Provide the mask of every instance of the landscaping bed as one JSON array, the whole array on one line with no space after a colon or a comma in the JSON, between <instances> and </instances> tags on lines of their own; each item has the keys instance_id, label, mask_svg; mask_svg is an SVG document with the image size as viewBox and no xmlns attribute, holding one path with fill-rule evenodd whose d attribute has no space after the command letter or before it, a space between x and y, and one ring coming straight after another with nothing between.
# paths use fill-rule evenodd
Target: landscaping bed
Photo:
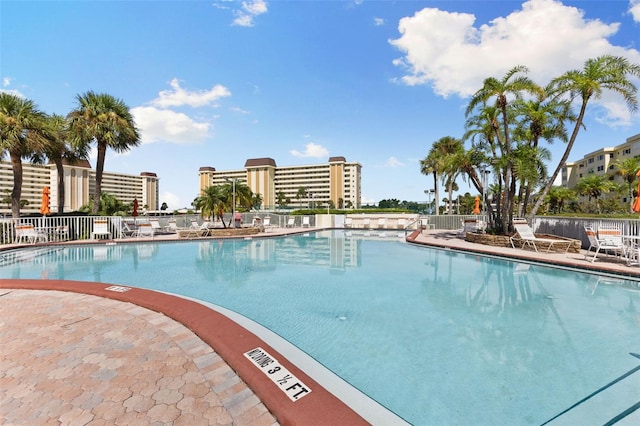
<instances>
[{"instance_id":1,"label":"landscaping bed","mask_svg":"<svg viewBox=\"0 0 640 426\"><path fill-rule=\"evenodd\" d=\"M497 247L511 247L510 236L486 234L470 232L466 232L465 240L470 242ZM556 235L536 234L536 237L561 241L571 241L572 243L567 252L575 253L579 253L581 248L581 241L557 236ZM549 243L536 242L536 246L539 251L547 251ZM553 252L565 252L566 245L556 245L550 250Z\"/></svg>"}]
</instances>

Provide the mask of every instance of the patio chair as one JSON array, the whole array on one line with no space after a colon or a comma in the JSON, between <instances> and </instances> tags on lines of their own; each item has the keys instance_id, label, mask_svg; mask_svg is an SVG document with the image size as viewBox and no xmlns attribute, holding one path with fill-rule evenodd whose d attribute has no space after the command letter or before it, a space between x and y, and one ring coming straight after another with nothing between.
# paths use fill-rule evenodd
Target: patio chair
<instances>
[{"instance_id":1,"label":"patio chair","mask_svg":"<svg viewBox=\"0 0 640 426\"><path fill-rule=\"evenodd\" d=\"M123 220L122 222L121 220L121 230L120 234L121 238L130 237L132 237L136 234L136 230L130 228L128 224Z\"/></svg>"},{"instance_id":2,"label":"patio chair","mask_svg":"<svg viewBox=\"0 0 640 426\"><path fill-rule=\"evenodd\" d=\"M20 224L15 227L15 232L16 234L15 239L15 243L25 242L34 243L40 240L46 243L47 239L47 235L44 233L39 231L31 224Z\"/></svg>"},{"instance_id":3,"label":"patio chair","mask_svg":"<svg viewBox=\"0 0 640 426\"><path fill-rule=\"evenodd\" d=\"M140 223L136 232L136 236L137 238L146 237L150 237L153 239L155 233L155 229L151 223Z\"/></svg>"},{"instance_id":4,"label":"patio chair","mask_svg":"<svg viewBox=\"0 0 640 426\"><path fill-rule=\"evenodd\" d=\"M364 218L362 227L365 229L368 229L370 226L370 218Z\"/></svg>"},{"instance_id":5,"label":"patio chair","mask_svg":"<svg viewBox=\"0 0 640 426\"><path fill-rule=\"evenodd\" d=\"M378 218L377 224L377 228L380 229L384 229L386 226L386 218L382 217L380 218Z\"/></svg>"},{"instance_id":6,"label":"patio chair","mask_svg":"<svg viewBox=\"0 0 640 426\"><path fill-rule=\"evenodd\" d=\"M565 253L567 252L572 244L572 241L564 240L559 240L547 238L542 238L536 237L533 231L525 220L520 220L514 219L513 224L517 234L509 238L513 248L515 248L515 242L520 242L520 248L524 248L526 246L531 246L537 253L538 251L537 244L547 245L547 249L546 252L550 252L555 245L565 245Z\"/></svg>"},{"instance_id":7,"label":"patio chair","mask_svg":"<svg viewBox=\"0 0 640 426\"><path fill-rule=\"evenodd\" d=\"M584 260L587 260L589 253L594 248L595 252L590 262L593 263L600 252L605 252L605 253L623 257L628 260L626 249L621 236L622 234L620 230L610 229L603 229L598 231L598 233L591 227L585 227L585 232L589 240L590 245L585 254Z\"/></svg>"},{"instance_id":8,"label":"patio chair","mask_svg":"<svg viewBox=\"0 0 640 426\"><path fill-rule=\"evenodd\" d=\"M287 222L286 227L294 227L295 225L295 217L291 216L292 217L289 217Z\"/></svg>"},{"instance_id":9,"label":"patio chair","mask_svg":"<svg viewBox=\"0 0 640 426\"><path fill-rule=\"evenodd\" d=\"M107 236L111 240L112 235L108 228L108 220L104 219L95 219L93 222L93 230L91 233L91 239L95 239L98 236Z\"/></svg>"},{"instance_id":10,"label":"patio chair","mask_svg":"<svg viewBox=\"0 0 640 426\"><path fill-rule=\"evenodd\" d=\"M177 223L175 219L170 219L168 222L168 231L172 233L177 233L179 229L177 225Z\"/></svg>"},{"instance_id":11,"label":"patio chair","mask_svg":"<svg viewBox=\"0 0 640 426\"><path fill-rule=\"evenodd\" d=\"M269 232L269 230L274 228L276 226L271 223L271 219L270 216L265 216L263 220L263 227L265 232Z\"/></svg>"},{"instance_id":12,"label":"patio chair","mask_svg":"<svg viewBox=\"0 0 640 426\"><path fill-rule=\"evenodd\" d=\"M159 220L155 218L152 218L148 220L154 230L155 233L163 232L164 229L160 224Z\"/></svg>"},{"instance_id":13,"label":"patio chair","mask_svg":"<svg viewBox=\"0 0 640 426\"><path fill-rule=\"evenodd\" d=\"M402 218L399 218L397 222L397 228L400 229L404 229L406 226L406 219Z\"/></svg>"},{"instance_id":14,"label":"patio chair","mask_svg":"<svg viewBox=\"0 0 640 426\"><path fill-rule=\"evenodd\" d=\"M352 226L352 220L354 220L350 217L346 217L344 223L344 227L347 228L351 228Z\"/></svg>"},{"instance_id":15,"label":"patio chair","mask_svg":"<svg viewBox=\"0 0 640 426\"><path fill-rule=\"evenodd\" d=\"M310 220L309 216L303 216L302 221L302 227L310 227Z\"/></svg>"}]
</instances>

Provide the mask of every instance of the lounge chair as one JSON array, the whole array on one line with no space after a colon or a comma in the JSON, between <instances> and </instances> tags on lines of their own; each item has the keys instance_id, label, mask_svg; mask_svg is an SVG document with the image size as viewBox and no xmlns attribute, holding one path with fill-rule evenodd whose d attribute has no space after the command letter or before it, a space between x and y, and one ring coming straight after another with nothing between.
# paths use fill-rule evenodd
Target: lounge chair
<instances>
[{"instance_id":1,"label":"lounge chair","mask_svg":"<svg viewBox=\"0 0 640 426\"><path fill-rule=\"evenodd\" d=\"M384 229L386 226L386 218L382 217L380 218L378 218L377 224L377 228L380 229Z\"/></svg>"},{"instance_id":2,"label":"lounge chair","mask_svg":"<svg viewBox=\"0 0 640 426\"><path fill-rule=\"evenodd\" d=\"M553 247L557 245L565 245L565 254L572 244L572 241L551 239L547 238L540 238L536 237L533 231L525 220L514 220L513 225L516 231L516 235L510 237L510 241L513 248L515 248L515 243L520 242L520 248L524 248L526 246L531 246L537 253L538 251L537 244L547 245L547 249L546 252L550 252Z\"/></svg>"},{"instance_id":3,"label":"lounge chair","mask_svg":"<svg viewBox=\"0 0 640 426\"><path fill-rule=\"evenodd\" d=\"M120 237L123 238L128 237L132 237L136 235L136 230L130 228L128 224L123 220L122 222L121 220L121 226Z\"/></svg>"},{"instance_id":4,"label":"lounge chair","mask_svg":"<svg viewBox=\"0 0 640 426\"><path fill-rule=\"evenodd\" d=\"M177 232L180 237L204 237L210 235L209 225L208 221L203 222L202 225L197 225L197 221L193 221L190 227L186 229L182 229Z\"/></svg>"},{"instance_id":5,"label":"lounge chair","mask_svg":"<svg viewBox=\"0 0 640 426\"><path fill-rule=\"evenodd\" d=\"M154 236L155 230L152 224L150 223L140 223L136 232L136 237L138 238L145 237L149 237L153 238Z\"/></svg>"},{"instance_id":6,"label":"lounge chair","mask_svg":"<svg viewBox=\"0 0 640 426\"><path fill-rule=\"evenodd\" d=\"M350 217L346 217L344 223L344 227L347 228L351 228L352 226L352 218Z\"/></svg>"},{"instance_id":7,"label":"lounge chair","mask_svg":"<svg viewBox=\"0 0 640 426\"><path fill-rule=\"evenodd\" d=\"M44 233L39 231L31 224L20 224L15 227L16 236L15 241L16 243L25 242L34 243L41 239L45 243L47 240L47 235Z\"/></svg>"},{"instance_id":8,"label":"lounge chair","mask_svg":"<svg viewBox=\"0 0 640 426\"><path fill-rule=\"evenodd\" d=\"M591 261L592 264L601 251L618 256L622 256L628 261L625 245L622 239L622 234L621 230L602 228L596 233L592 227L584 227L585 231L590 243L590 245L585 254L584 260L587 260L589 253L592 249L596 250Z\"/></svg>"},{"instance_id":9,"label":"lounge chair","mask_svg":"<svg viewBox=\"0 0 640 426\"><path fill-rule=\"evenodd\" d=\"M265 216L263 220L263 227L265 232L269 232L269 230L274 228L276 226L271 223L271 219L270 216Z\"/></svg>"},{"instance_id":10,"label":"lounge chair","mask_svg":"<svg viewBox=\"0 0 640 426\"><path fill-rule=\"evenodd\" d=\"M370 226L370 218L364 218L363 223L363 228L368 229Z\"/></svg>"},{"instance_id":11,"label":"lounge chair","mask_svg":"<svg viewBox=\"0 0 640 426\"><path fill-rule=\"evenodd\" d=\"M112 235L108 228L108 220L104 219L95 219L93 223L93 230L91 233L91 239L95 239L98 236L107 236L111 240Z\"/></svg>"},{"instance_id":12,"label":"lounge chair","mask_svg":"<svg viewBox=\"0 0 640 426\"><path fill-rule=\"evenodd\" d=\"M149 222L154 230L155 233L163 232L164 230L164 229L160 224L159 220L154 218L150 218Z\"/></svg>"},{"instance_id":13,"label":"lounge chair","mask_svg":"<svg viewBox=\"0 0 640 426\"><path fill-rule=\"evenodd\" d=\"M397 222L397 228L400 229L405 229L406 225L406 219L402 218L399 218Z\"/></svg>"},{"instance_id":14,"label":"lounge chair","mask_svg":"<svg viewBox=\"0 0 640 426\"><path fill-rule=\"evenodd\" d=\"M295 225L295 217L291 216L292 217L289 217L287 222L286 227L294 227Z\"/></svg>"},{"instance_id":15,"label":"lounge chair","mask_svg":"<svg viewBox=\"0 0 640 426\"><path fill-rule=\"evenodd\" d=\"M177 225L177 223L175 219L170 219L168 223L168 231L172 233L177 233L179 229Z\"/></svg>"},{"instance_id":16,"label":"lounge chair","mask_svg":"<svg viewBox=\"0 0 640 426\"><path fill-rule=\"evenodd\" d=\"M302 227L310 227L310 220L309 216L303 216L302 221Z\"/></svg>"}]
</instances>

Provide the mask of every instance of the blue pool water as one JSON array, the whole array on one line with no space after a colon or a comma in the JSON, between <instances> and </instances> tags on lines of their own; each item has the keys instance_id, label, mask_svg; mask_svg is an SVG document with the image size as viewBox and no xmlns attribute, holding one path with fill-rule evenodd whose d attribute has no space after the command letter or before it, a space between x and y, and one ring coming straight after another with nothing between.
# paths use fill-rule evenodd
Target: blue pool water
<instances>
[{"instance_id":1,"label":"blue pool water","mask_svg":"<svg viewBox=\"0 0 640 426\"><path fill-rule=\"evenodd\" d=\"M0 262L0 277L87 280L135 286L176 293L214 303L244 315L279 334L357 388L412 424L539 425L639 364L630 353L640 353L640 294L633 283L620 279L409 245L395 238L364 238L346 235L341 231L322 232L266 239L129 244L33 249L15 257L6 253ZM630 406L614 392L606 391L583 415L586 419L607 408L606 420Z\"/></svg>"}]
</instances>

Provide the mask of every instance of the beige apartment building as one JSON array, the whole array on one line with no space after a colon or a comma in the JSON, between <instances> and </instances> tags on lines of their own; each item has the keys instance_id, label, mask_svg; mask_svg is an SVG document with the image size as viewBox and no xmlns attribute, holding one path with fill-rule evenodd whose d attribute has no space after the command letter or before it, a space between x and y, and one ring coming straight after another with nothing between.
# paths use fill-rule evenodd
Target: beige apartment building
<instances>
[{"instance_id":1,"label":"beige apartment building","mask_svg":"<svg viewBox=\"0 0 640 426\"><path fill-rule=\"evenodd\" d=\"M107 172L103 172L102 192L111 194L124 203L131 203L137 198L140 206L146 206L146 210L158 210L159 180L155 173L143 172L139 175L131 175ZM57 212L58 200L59 196L57 186L58 173L55 164L38 165L38 164L23 163L23 182L21 199L28 201L28 205L21 209L21 214L39 213L43 188L47 185L50 189L50 209L52 214ZM64 211L69 212L76 211L83 205L88 203L91 195L95 193L95 173L89 162L85 160L73 165L63 165L65 190ZM0 161L0 193L3 199L9 198L13 187L13 171L10 161ZM10 203L2 202L0 206L0 214L11 214Z\"/></svg>"},{"instance_id":2,"label":"beige apartment building","mask_svg":"<svg viewBox=\"0 0 640 426\"><path fill-rule=\"evenodd\" d=\"M615 175L615 166L612 164L616 161L640 156L640 134L628 137L625 143L612 147L606 147L587 154L580 160L573 162L568 162L561 172L562 186L573 189L579 180L591 174L602 175L609 175L611 179L618 183L626 183L621 175ZM624 197L622 202L629 202L628 197Z\"/></svg>"},{"instance_id":3,"label":"beige apartment building","mask_svg":"<svg viewBox=\"0 0 640 426\"><path fill-rule=\"evenodd\" d=\"M330 157L327 163L311 165L291 166L278 167L273 158L266 158L248 159L245 164L244 169L219 171L212 167L200 167L199 172L199 186L200 192L211 185L220 185L232 180L246 184L254 194L260 194L263 200L262 208L269 210L278 208L278 194L282 193L285 199L289 201L286 206L296 208L307 208L313 206L327 206L329 201L333 201L334 206L338 207L342 204L346 208L359 208L361 204L361 165L356 162L347 162L344 157ZM304 197L298 198L298 191L302 186L308 191Z\"/></svg>"}]
</instances>

